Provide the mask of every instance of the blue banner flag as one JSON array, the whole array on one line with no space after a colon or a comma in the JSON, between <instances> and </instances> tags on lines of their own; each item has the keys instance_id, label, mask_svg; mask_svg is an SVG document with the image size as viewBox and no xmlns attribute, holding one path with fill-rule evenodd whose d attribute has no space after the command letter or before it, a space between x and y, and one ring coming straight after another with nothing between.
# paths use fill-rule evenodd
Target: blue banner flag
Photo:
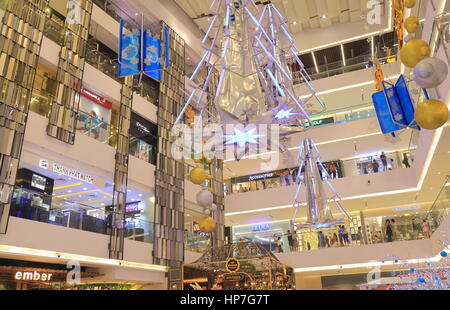
<instances>
[{"instance_id":1,"label":"blue banner flag","mask_svg":"<svg viewBox=\"0 0 450 310\"><path fill-rule=\"evenodd\" d=\"M162 73L162 68L161 59L162 55L161 46L161 41L152 37L150 33L146 29L143 33L143 73L148 76L158 81L161 81Z\"/></svg>"},{"instance_id":2,"label":"blue banner flag","mask_svg":"<svg viewBox=\"0 0 450 310\"><path fill-rule=\"evenodd\" d=\"M123 19L120 23L119 51L118 56L118 76L123 77L131 75L135 75L140 73L140 61L141 57L140 46L140 36L139 31L130 32L124 28L124 24Z\"/></svg>"},{"instance_id":3,"label":"blue banner flag","mask_svg":"<svg viewBox=\"0 0 450 310\"><path fill-rule=\"evenodd\" d=\"M162 71L170 66L169 33L169 27L165 25L164 30L165 42L164 51L165 55L163 55L163 49L161 40L154 38L149 31L144 29L144 22L142 19L141 29L130 32L124 28L124 21L121 19L120 26L119 51L119 57L118 76L122 77L139 74L138 83L140 83L143 74L144 74L160 82L162 78Z\"/></svg>"}]
</instances>

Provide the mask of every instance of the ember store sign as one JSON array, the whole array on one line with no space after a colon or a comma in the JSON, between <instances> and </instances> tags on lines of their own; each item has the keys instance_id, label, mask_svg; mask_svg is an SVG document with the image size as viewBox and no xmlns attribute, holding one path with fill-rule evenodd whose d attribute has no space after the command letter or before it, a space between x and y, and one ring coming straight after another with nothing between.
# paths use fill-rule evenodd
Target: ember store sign
<instances>
[{"instance_id":1,"label":"ember store sign","mask_svg":"<svg viewBox=\"0 0 450 310\"><path fill-rule=\"evenodd\" d=\"M101 105L108 109L112 109L112 103L104 98L100 96L85 88L84 87L81 91L81 94L85 97L96 103Z\"/></svg>"},{"instance_id":2,"label":"ember store sign","mask_svg":"<svg viewBox=\"0 0 450 310\"><path fill-rule=\"evenodd\" d=\"M51 281L51 279L53 275L52 273L46 273L34 271L32 272L25 272L17 271L14 276L15 280L32 281L39 281L46 282Z\"/></svg>"}]
</instances>

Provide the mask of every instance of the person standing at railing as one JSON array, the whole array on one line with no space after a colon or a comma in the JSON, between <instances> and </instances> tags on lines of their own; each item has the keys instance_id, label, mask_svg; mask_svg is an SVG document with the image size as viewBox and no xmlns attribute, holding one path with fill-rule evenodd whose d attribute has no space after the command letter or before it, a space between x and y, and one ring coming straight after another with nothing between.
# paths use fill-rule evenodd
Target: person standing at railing
<instances>
[{"instance_id":1,"label":"person standing at railing","mask_svg":"<svg viewBox=\"0 0 450 310\"><path fill-rule=\"evenodd\" d=\"M395 219L391 219L392 236L392 240L395 241L397 237L397 225L395 221Z\"/></svg>"},{"instance_id":2,"label":"person standing at railing","mask_svg":"<svg viewBox=\"0 0 450 310\"><path fill-rule=\"evenodd\" d=\"M403 156L403 160L402 162L405 166L405 168L410 168L410 165L409 160L407 156L407 153L404 153Z\"/></svg>"},{"instance_id":3,"label":"person standing at railing","mask_svg":"<svg viewBox=\"0 0 450 310\"><path fill-rule=\"evenodd\" d=\"M386 240L387 242L391 242L393 241L392 236L393 238L393 232L390 220L388 218L385 223L385 228Z\"/></svg>"},{"instance_id":4,"label":"person standing at railing","mask_svg":"<svg viewBox=\"0 0 450 310\"><path fill-rule=\"evenodd\" d=\"M379 165L377 161L375 160L377 159L373 159L372 165L373 173L378 173L379 171Z\"/></svg>"},{"instance_id":5,"label":"person standing at railing","mask_svg":"<svg viewBox=\"0 0 450 310\"><path fill-rule=\"evenodd\" d=\"M422 225L422 231L425 238L430 238L430 228L428 223L424 218Z\"/></svg>"},{"instance_id":6,"label":"person standing at railing","mask_svg":"<svg viewBox=\"0 0 450 310\"><path fill-rule=\"evenodd\" d=\"M290 251L292 252L294 247L294 241L292 232L289 230L288 230L286 235L287 237Z\"/></svg>"},{"instance_id":7,"label":"person standing at railing","mask_svg":"<svg viewBox=\"0 0 450 310\"><path fill-rule=\"evenodd\" d=\"M298 231L294 231L292 235L293 241L293 251L298 251L299 249L299 238L297 232Z\"/></svg>"},{"instance_id":8,"label":"person standing at railing","mask_svg":"<svg viewBox=\"0 0 450 310\"><path fill-rule=\"evenodd\" d=\"M388 166L387 162L387 158L384 152L382 152L380 156L380 159L382 163L383 167L383 171L387 171L387 166Z\"/></svg>"}]
</instances>

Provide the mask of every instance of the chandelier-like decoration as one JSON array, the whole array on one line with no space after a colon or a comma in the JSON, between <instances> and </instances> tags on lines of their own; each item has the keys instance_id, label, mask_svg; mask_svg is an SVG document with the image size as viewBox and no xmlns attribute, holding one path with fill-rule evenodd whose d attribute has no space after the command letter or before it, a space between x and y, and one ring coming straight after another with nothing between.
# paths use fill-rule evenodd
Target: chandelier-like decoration
<instances>
[{"instance_id":1,"label":"chandelier-like decoration","mask_svg":"<svg viewBox=\"0 0 450 310\"><path fill-rule=\"evenodd\" d=\"M317 96L302 62L299 57L300 53L288 28L288 23L273 3L257 6L253 0L244 1L214 0L211 5L211 22L203 40L205 53L190 77L190 85L193 89L176 120L175 125L181 121L188 106L192 106L202 118L203 126L209 123L223 124L241 124L245 126L252 124L279 124L281 133L304 130L310 122L307 106L323 112L326 106ZM301 97L293 81L304 82L310 92ZM215 76L214 72L218 72L218 85L215 93L210 92L210 83ZM214 110L208 107L207 99L209 95L213 97ZM292 68L296 68L296 77L293 76Z\"/></svg>"},{"instance_id":2,"label":"chandelier-like decoration","mask_svg":"<svg viewBox=\"0 0 450 310\"><path fill-rule=\"evenodd\" d=\"M297 187L293 203L295 210L292 222L294 229L302 228L323 229L331 228L344 223L343 219L333 219L330 203L334 203L337 208L345 218L351 218L341 203L341 199L329 181L331 178L320 159L321 155L314 142L310 139L305 139L300 146L298 157L299 162L297 178L296 181ZM296 219L299 209L302 205L300 198L301 190L304 185L306 192L306 197L307 219L306 224L302 225L296 225ZM331 197L327 197L325 186L327 186L332 194Z\"/></svg>"}]
</instances>

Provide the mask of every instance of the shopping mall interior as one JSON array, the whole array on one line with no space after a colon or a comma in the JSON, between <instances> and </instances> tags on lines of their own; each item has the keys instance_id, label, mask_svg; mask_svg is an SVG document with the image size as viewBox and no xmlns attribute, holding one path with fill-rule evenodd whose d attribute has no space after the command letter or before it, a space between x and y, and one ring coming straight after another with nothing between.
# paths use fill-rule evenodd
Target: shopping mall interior
<instances>
[{"instance_id":1,"label":"shopping mall interior","mask_svg":"<svg viewBox=\"0 0 450 310\"><path fill-rule=\"evenodd\" d=\"M450 117L450 0L0 0L0 290L448 290L450 286Z\"/></svg>"}]
</instances>

